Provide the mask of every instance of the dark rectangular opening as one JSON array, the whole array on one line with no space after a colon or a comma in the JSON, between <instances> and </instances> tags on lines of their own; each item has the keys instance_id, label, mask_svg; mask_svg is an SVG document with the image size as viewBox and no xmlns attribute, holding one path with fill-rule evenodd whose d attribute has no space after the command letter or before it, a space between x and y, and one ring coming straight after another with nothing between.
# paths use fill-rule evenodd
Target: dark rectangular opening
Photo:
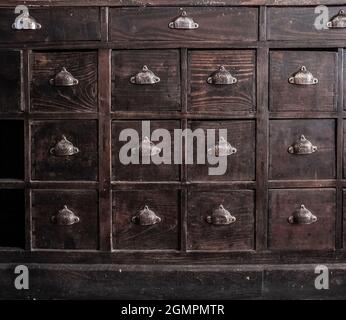
<instances>
[{"instance_id":1,"label":"dark rectangular opening","mask_svg":"<svg viewBox=\"0 0 346 320\"><path fill-rule=\"evenodd\" d=\"M24 190L10 189L1 189L0 192L0 248L24 248L25 244L25 213L24 194Z\"/></svg>"},{"instance_id":2,"label":"dark rectangular opening","mask_svg":"<svg viewBox=\"0 0 346 320\"><path fill-rule=\"evenodd\" d=\"M24 177L24 122L20 120L0 120L0 179L18 179L22 180Z\"/></svg>"}]
</instances>

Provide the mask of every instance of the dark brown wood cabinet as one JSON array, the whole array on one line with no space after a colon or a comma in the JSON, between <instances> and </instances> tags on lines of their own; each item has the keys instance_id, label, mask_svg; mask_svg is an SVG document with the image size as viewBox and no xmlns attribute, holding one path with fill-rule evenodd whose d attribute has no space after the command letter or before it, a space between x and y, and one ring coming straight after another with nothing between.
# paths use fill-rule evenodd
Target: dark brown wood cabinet
<instances>
[{"instance_id":1,"label":"dark brown wood cabinet","mask_svg":"<svg viewBox=\"0 0 346 320\"><path fill-rule=\"evenodd\" d=\"M144 299L167 298L189 299L346 297L346 277L344 272L346 260L346 178L346 29L345 2L338 0L325 1L305 0L221 0L198 2L192 0L112 1L56 1L34 0L21 3L0 0L0 273L1 283L0 298L131 298ZM151 155L162 155L164 138L172 139L168 151L172 163L127 164L119 160L121 152L128 156L145 150ZM181 144L197 159L198 143L204 148L203 163L186 163L187 155L174 147L176 133L190 131L203 134ZM13 287L13 268L19 264L27 265L32 272L31 289L19 291ZM329 266L331 286L327 296L314 288L315 265ZM228 161L223 175L210 175L210 169L218 166L208 160L211 153ZM132 132L138 132L138 147L129 145ZM217 132L213 140L206 137L214 128ZM164 136L157 129L166 129Z\"/></svg>"}]
</instances>

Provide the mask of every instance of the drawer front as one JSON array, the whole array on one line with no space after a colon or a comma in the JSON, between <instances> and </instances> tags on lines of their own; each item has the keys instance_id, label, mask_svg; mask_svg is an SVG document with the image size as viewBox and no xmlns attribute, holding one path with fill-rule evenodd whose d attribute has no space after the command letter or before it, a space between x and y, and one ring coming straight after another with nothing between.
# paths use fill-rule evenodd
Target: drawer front
<instances>
[{"instance_id":1,"label":"drawer front","mask_svg":"<svg viewBox=\"0 0 346 320\"><path fill-rule=\"evenodd\" d=\"M32 180L55 180L59 181L70 180L97 180L98 176L98 166L97 125L96 121L90 120L83 121L71 120L61 120L57 121L38 121L32 122L31 126L32 162Z\"/></svg>"},{"instance_id":2,"label":"drawer front","mask_svg":"<svg viewBox=\"0 0 346 320\"><path fill-rule=\"evenodd\" d=\"M233 40L254 41L258 40L258 10L255 8L236 7L212 8L186 8L186 17L181 16L185 14L181 8L169 8L110 8L110 40L115 41L152 40L177 41L181 40L194 41L229 41ZM172 28L172 24L179 26L179 20L185 20L185 27L189 26L193 29Z\"/></svg>"},{"instance_id":3,"label":"drawer front","mask_svg":"<svg viewBox=\"0 0 346 320\"><path fill-rule=\"evenodd\" d=\"M334 120L274 120L270 122L270 144L269 167L269 175L270 179L279 180L302 180L331 179L335 178L335 124Z\"/></svg>"},{"instance_id":4,"label":"drawer front","mask_svg":"<svg viewBox=\"0 0 346 320\"><path fill-rule=\"evenodd\" d=\"M346 39L346 31L342 28L338 28L328 27L326 24L338 14L340 10L345 10L346 7L340 7L328 6L329 16L324 17L324 13L315 13L315 6L311 7L271 7L267 9L267 36L268 40L321 40L325 39L328 40L338 39L342 40ZM315 22L318 26L318 28L315 27ZM321 27L321 22L325 25Z\"/></svg>"},{"instance_id":5,"label":"drawer front","mask_svg":"<svg viewBox=\"0 0 346 320\"><path fill-rule=\"evenodd\" d=\"M256 140L255 121L190 121L187 126L192 130L192 134L197 134L200 130L204 131L203 139L194 139L193 149L191 145L187 145L187 151L193 150L193 164L188 165L187 172L189 181L225 181L230 180L241 181L239 180L251 181L255 179L255 144ZM210 151L214 154L215 147L217 147L222 139L231 145L232 150L231 154L225 153L213 160L218 160L219 164L212 164L212 160L208 159ZM200 150L204 151L205 164L198 164L198 146L200 146ZM215 139L208 139L208 130L215 130ZM222 174L212 175L209 168L218 168L219 173L226 171ZM227 129L227 138L219 133L219 129Z\"/></svg>"},{"instance_id":6,"label":"drawer front","mask_svg":"<svg viewBox=\"0 0 346 320\"><path fill-rule=\"evenodd\" d=\"M175 189L164 190L133 190L113 191L113 245L114 249L147 250L165 249L170 250L179 250L180 202L180 192Z\"/></svg>"},{"instance_id":7,"label":"drawer front","mask_svg":"<svg viewBox=\"0 0 346 320\"><path fill-rule=\"evenodd\" d=\"M207 250L220 251L224 250L229 251L250 250L254 248L254 191L247 190L245 191L223 190L217 191L200 191L194 190L188 192L188 250Z\"/></svg>"},{"instance_id":8,"label":"drawer front","mask_svg":"<svg viewBox=\"0 0 346 320\"><path fill-rule=\"evenodd\" d=\"M256 106L256 59L254 50L227 50L223 51L189 51L190 110L197 112L207 112L212 111L221 112L244 111L254 111Z\"/></svg>"},{"instance_id":9,"label":"drawer front","mask_svg":"<svg viewBox=\"0 0 346 320\"><path fill-rule=\"evenodd\" d=\"M174 143L173 145L174 130L180 128L180 121L153 121L149 122L135 121L113 121L112 126L112 179L116 181L180 181L180 166L174 162ZM166 133L165 139L154 136L157 129L164 129ZM169 153L171 154L167 157L168 163L156 162L156 161L164 158ZM142 158L142 154L148 160L148 164ZM145 132L146 124L149 125L147 133Z\"/></svg>"},{"instance_id":10,"label":"drawer front","mask_svg":"<svg viewBox=\"0 0 346 320\"><path fill-rule=\"evenodd\" d=\"M65 8L67 7L38 9L29 7L29 16L37 22L36 29L30 30L25 27L19 30L13 28L13 24L21 20L20 14L16 14L14 9L0 8L0 38L2 42L46 42L67 41L90 40L101 40L100 29L100 12L99 8Z\"/></svg>"},{"instance_id":11,"label":"drawer front","mask_svg":"<svg viewBox=\"0 0 346 320\"><path fill-rule=\"evenodd\" d=\"M270 218L269 229L269 247L272 249L295 250L313 250L334 249L335 244L335 227L336 193L334 189L293 189L288 190L270 190L269 197Z\"/></svg>"},{"instance_id":12,"label":"drawer front","mask_svg":"<svg viewBox=\"0 0 346 320\"><path fill-rule=\"evenodd\" d=\"M32 226L33 248L44 249L92 249L96 250L98 247L98 197L96 191L90 191L70 190L66 191L56 190L32 190Z\"/></svg>"},{"instance_id":13,"label":"drawer front","mask_svg":"<svg viewBox=\"0 0 346 320\"><path fill-rule=\"evenodd\" d=\"M112 54L112 111L160 111L181 110L180 91L180 60L179 51L175 50L140 50L126 51L114 51Z\"/></svg>"},{"instance_id":14,"label":"drawer front","mask_svg":"<svg viewBox=\"0 0 346 320\"><path fill-rule=\"evenodd\" d=\"M0 113L13 113L21 111L21 51L0 51Z\"/></svg>"},{"instance_id":15,"label":"drawer front","mask_svg":"<svg viewBox=\"0 0 346 320\"><path fill-rule=\"evenodd\" d=\"M324 52L310 51L272 51L270 54L270 111L335 111L337 102L338 73L337 66L337 53L325 51Z\"/></svg>"},{"instance_id":16,"label":"drawer front","mask_svg":"<svg viewBox=\"0 0 346 320\"><path fill-rule=\"evenodd\" d=\"M40 53L38 52L31 55L31 66L32 70L31 87L31 111L36 112L97 112L97 52L70 52L48 53Z\"/></svg>"}]
</instances>

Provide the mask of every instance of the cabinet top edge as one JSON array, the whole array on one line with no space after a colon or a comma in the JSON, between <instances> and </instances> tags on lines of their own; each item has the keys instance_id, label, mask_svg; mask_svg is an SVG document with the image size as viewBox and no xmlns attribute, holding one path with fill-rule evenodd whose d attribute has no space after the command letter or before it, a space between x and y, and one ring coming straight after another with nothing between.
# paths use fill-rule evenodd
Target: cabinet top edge
<instances>
[{"instance_id":1,"label":"cabinet top edge","mask_svg":"<svg viewBox=\"0 0 346 320\"><path fill-rule=\"evenodd\" d=\"M32 6L48 6L52 7L57 6L66 6L70 7L77 6L97 6L124 7L161 6L297 6L332 5L346 5L346 0L267 0L173 0L175 1L169 0L77 0L73 1L63 0L30 0L26 1L10 0L0 0L0 7L14 7L21 4Z\"/></svg>"}]
</instances>

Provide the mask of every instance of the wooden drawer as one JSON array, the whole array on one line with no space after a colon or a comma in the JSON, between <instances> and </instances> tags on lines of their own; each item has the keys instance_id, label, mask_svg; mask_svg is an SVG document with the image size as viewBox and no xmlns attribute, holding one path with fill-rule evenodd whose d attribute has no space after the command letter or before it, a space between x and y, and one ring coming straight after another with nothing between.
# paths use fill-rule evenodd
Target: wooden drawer
<instances>
[{"instance_id":1,"label":"wooden drawer","mask_svg":"<svg viewBox=\"0 0 346 320\"><path fill-rule=\"evenodd\" d=\"M187 171L189 181L206 181L210 180L223 181L232 180L239 181L243 180L247 181L251 181L255 179L255 143L256 139L255 126L255 122L251 120L247 121L189 121L188 126L193 132L197 133L199 129L204 131L205 135L204 139L197 143L198 139L194 139L193 150L193 155L194 163L189 165ZM229 155L224 159L225 155L222 156L219 167L223 166L223 162L227 162L227 169L225 173L221 175L210 175L209 169L218 166L209 163L208 157L209 151L214 149L219 143L222 137L237 151ZM205 156L205 164L197 164L197 151L198 145L204 144ZM206 131L211 129L215 129L215 139L208 140ZM218 129L227 129L227 137L220 136ZM188 145L186 149L191 150L191 146Z\"/></svg>"},{"instance_id":2,"label":"wooden drawer","mask_svg":"<svg viewBox=\"0 0 346 320\"><path fill-rule=\"evenodd\" d=\"M31 141L32 147L32 180L55 180L59 181L70 180L97 180L98 174L97 123L93 120L58 120L56 121L35 121L31 123L32 137Z\"/></svg>"},{"instance_id":3,"label":"wooden drawer","mask_svg":"<svg viewBox=\"0 0 346 320\"><path fill-rule=\"evenodd\" d=\"M66 190L32 190L32 226L33 248L44 249L98 249L98 196L96 191Z\"/></svg>"},{"instance_id":4,"label":"wooden drawer","mask_svg":"<svg viewBox=\"0 0 346 320\"><path fill-rule=\"evenodd\" d=\"M270 218L269 229L269 247L272 249L297 250L313 250L334 249L335 237L335 227L336 193L334 189L289 189L291 190L284 189L282 190L270 190L269 197Z\"/></svg>"},{"instance_id":5,"label":"wooden drawer","mask_svg":"<svg viewBox=\"0 0 346 320\"><path fill-rule=\"evenodd\" d=\"M97 112L97 98L98 90L97 81L97 52L36 52L31 55L31 111L36 112Z\"/></svg>"},{"instance_id":6,"label":"wooden drawer","mask_svg":"<svg viewBox=\"0 0 346 320\"><path fill-rule=\"evenodd\" d=\"M74 8L60 7L58 8L29 8L29 14L40 26L34 30L25 29L17 30L12 27L19 15L14 12L14 8L0 8L0 38L2 42L11 42L15 43L22 42L46 42L67 41L90 40L101 40L100 29L100 12L99 8L83 7L85 8Z\"/></svg>"},{"instance_id":7,"label":"wooden drawer","mask_svg":"<svg viewBox=\"0 0 346 320\"><path fill-rule=\"evenodd\" d=\"M174 129L180 129L180 121L166 121L151 121L149 125L150 127L147 136L142 130L145 126L142 121L112 121L112 179L116 181L180 181L180 168L179 164L174 164L174 146L173 141L174 133ZM169 134L172 142L166 147L164 147L165 143L161 144L157 139L161 139L159 136L154 139L150 138L156 129L165 129ZM161 148L161 152L157 154L151 151L151 157L144 157L149 160L146 164L141 155L149 155L145 149L141 148L143 142L147 141L146 136L151 141L152 147ZM171 163L165 164L156 164L154 159L162 158L165 149L170 151L171 155L169 158ZM138 134L138 140L128 138L128 133L134 133ZM126 161L121 161L120 152L126 155ZM137 164L133 161L130 164L130 160L135 160L137 154Z\"/></svg>"},{"instance_id":8,"label":"wooden drawer","mask_svg":"<svg viewBox=\"0 0 346 320\"><path fill-rule=\"evenodd\" d=\"M172 187L166 190L161 187L159 190L131 190L113 191L113 249L147 250L166 249L179 250L180 210L180 192Z\"/></svg>"},{"instance_id":9,"label":"wooden drawer","mask_svg":"<svg viewBox=\"0 0 346 320\"><path fill-rule=\"evenodd\" d=\"M205 191L193 190L188 192L188 250L207 250L220 251L224 250L229 251L250 250L254 248L254 191L246 190L242 191L226 190L221 190Z\"/></svg>"},{"instance_id":10,"label":"wooden drawer","mask_svg":"<svg viewBox=\"0 0 346 320\"><path fill-rule=\"evenodd\" d=\"M220 112L245 111L254 111L256 107L256 58L254 50L226 50L222 51L189 51L189 78L190 86L189 90L190 102L190 110L196 112L207 112L211 111Z\"/></svg>"},{"instance_id":11,"label":"wooden drawer","mask_svg":"<svg viewBox=\"0 0 346 320\"><path fill-rule=\"evenodd\" d=\"M280 180L304 180L331 179L335 178L335 120L294 120L272 120L270 123L270 144L269 167L269 179Z\"/></svg>"},{"instance_id":12,"label":"wooden drawer","mask_svg":"<svg viewBox=\"0 0 346 320\"><path fill-rule=\"evenodd\" d=\"M344 40L346 39L346 33L344 28L333 28L327 27L326 23L338 14L341 9L345 10L346 7L340 7L328 6L329 15L328 19L323 20L324 16L319 13L315 13L315 6L309 7L271 7L267 9L267 39L272 40L333 40L337 39ZM320 26L322 20L325 24L324 28L317 29L315 26L315 21Z\"/></svg>"},{"instance_id":13,"label":"wooden drawer","mask_svg":"<svg viewBox=\"0 0 346 320\"><path fill-rule=\"evenodd\" d=\"M198 7L182 9L174 7L158 8L143 8L110 8L110 40L115 41L150 40L178 41L182 40L191 41L233 41L237 40L248 41L256 41L258 38L258 8L234 7L212 8ZM192 30L171 28L171 23L177 25L179 18L188 22L184 25L191 25ZM186 17L182 17L184 10L186 10Z\"/></svg>"},{"instance_id":14,"label":"wooden drawer","mask_svg":"<svg viewBox=\"0 0 346 320\"><path fill-rule=\"evenodd\" d=\"M180 60L179 51L175 50L138 50L126 51L113 51L112 56L112 111L162 111L181 110L180 91Z\"/></svg>"},{"instance_id":15,"label":"wooden drawer","mask_svg":"<svg viewBox=\"0 0 346 320\"><path fill-rule=\"evenodd\" d=\"M272 51L270 54L270 111L335 111L337 102L338 75L337 62L337 53L329 51Z\"/></svg>"},{"instance_id":16,"label":"wooden drawer","mask_svg":"<svg viewBox=\"0 0 346 320\"><path fill-rule=\"evenodd\" d=\"M21 51L0 51L0 113L11 113L20 112L22 108L21 104L22 100L21 89Z\"/></svg>"}]
</instances>

